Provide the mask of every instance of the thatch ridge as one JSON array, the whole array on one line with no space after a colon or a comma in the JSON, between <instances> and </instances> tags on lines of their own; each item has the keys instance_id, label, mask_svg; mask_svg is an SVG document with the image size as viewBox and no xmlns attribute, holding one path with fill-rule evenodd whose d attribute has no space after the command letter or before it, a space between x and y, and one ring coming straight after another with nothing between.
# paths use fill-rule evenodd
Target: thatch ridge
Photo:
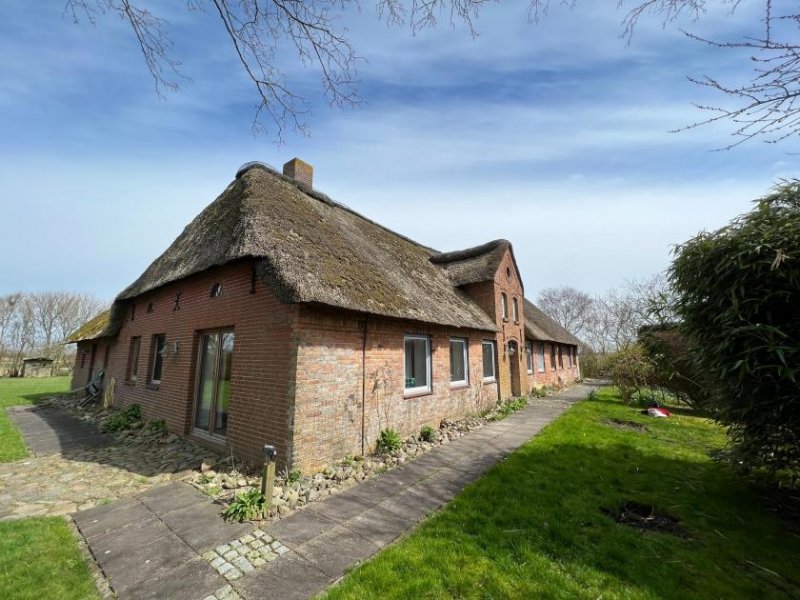
<instances>
[{"instance_id":1,"label":"thatch ridge","mask_svg":"<svg viewBox=\"0 0 800 600\"><path fill-rule=\"evenodd\" d=\"M262 163L241 169L238 177L188 225L164 253L155 260L136 281L125 289L116 299L108 332L115 334L122 322L125 302L154 289L214 267L242 259L255 259L258 273L283 302L316 303L367 313L463 328L497 330L494 322L469 296L454 286L446 270L429 260L436 252L380 225L320 193L301 185Z\"/></svg>"},{"instance_id":2,"label":"thatch ridge","mask_svg":"<svg viewBox=\"0 0 800 600\"><path fill-rule=\"evenodd\" d=\"M564 344L582 346L583 344L580 340L560 324L550 317L529 300L524 297L523 306L526 335L534 340L545 341L552 341Z\"/></svg>"}]
</instances>

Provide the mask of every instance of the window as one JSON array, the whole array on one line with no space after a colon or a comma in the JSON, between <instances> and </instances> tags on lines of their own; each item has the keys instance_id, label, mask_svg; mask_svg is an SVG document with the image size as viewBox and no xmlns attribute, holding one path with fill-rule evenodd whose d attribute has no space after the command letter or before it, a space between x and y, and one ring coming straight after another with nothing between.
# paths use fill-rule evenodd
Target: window
<instances>
[{"instance_id":1,"label":"window","mask_svg":"<svg viewBox=\"0 0 800 600\"><path fill-rule=\"evenodd\" d=\"M494 380L496 376L495 363L495 341L482 341L483 365L483 380Z\"/></svg>"},{"instance_id":2,"label":"window","mask_svg":"<svg viewBox=\"0 0 800 600\"><path fill-rule=\"evenodd\" d=\"M508 317L508 307L507 296L504 291L501 295L501 303L502 319L507 321Z\"/></svg>"},{"instance_id":3,"label":"window","mask_svg":"<svg viewBox=\"0 0 800 600\"><path fill-rule=\"evenodd\" d=\"M161 382L164 357L166 353L166 336L162 334L153 337L153 345L152 343L153 353L152 368L150 382L157 384Z\"/></svg>"},{"instance_id":4,"label":"window","mask_svg":"<svg viewBox=\"0 0 800 600\"><path fill-rule=\"evenodd\" d=\"M222 287L221 283L216 283L212 286L211 290L210 295L211 298L215 298L221 296L222 292Z\"/></svg>"},{"instance_id":5,"label":"window","mask_svg":"<svg viewBox=\"0 0 800 600\"><path fill-rule=\"evenodd\" d=\"M467 340L462 338L451 338L450 343L450 358L451 380L451 384L468 384L468 347Z\"/></svg>"},{"instance_id":6,"label":"window","mask_svg":"<svg viewBox=\"0 0 800 600\"><path fill-rule=\"evenodd\" d=\"M556 370L556 349L554 344L550 344L550 366L552 370Z\"/></svg>"},{"instance_id":7,"label":"window","mask_svg":"<svg viewBox=\"0 0 800 600\"><path fill-rule=\"evenodd\" d=\"M133 381L137 380L138 374L138 367L140 347L141 338L137 336L130 339L128 370L127 368L128 374L127 379Z\"/></svg>"},{"instance_id":8,"label":"window","mask_svg":"<svg viewBox=\"0 0 800 600\"><path fill-rule=\"evenodd\" d=\"M517 298L513 298L512 301L512 312L514 324L519 322L518 309L518 302Z\"/></svg>"},{"instance_id":9,"label":"window","mask_svg":"<svg viewBox=\"0 0 800 600\"><path fill-rule=\"evenodd\" d=\"M431 364L430 341L428 336L407 335L405 338L405 388L406 392L422 392L431 390Z\"/></svg>"},{"instance_id":10,"label":"window","mask_svg":"<svg viewBox=\"0 0 800 600\"><path fill-rule=\"evenodd\" d=\"M538 372L545 372L545 347L544 343L537 343L537 366Z\"/></svg>"},{"instance_id":11,"label":"window","mask_svg":"<svg viewBox=\"0 0 800 600\"><path fill-rule=\"evenodd\" d=\"M532 341L526 340L525 344L526 358L526 362L528 374L533 372L533 346Z\"/></svg>"},{"instance_id":12,"label":"window","mask_svg":"<svg viewBox=\"0 0 800 600\"><path fill-rule=\"evenodd\" d=\"M153 312L154 308L154 306L153 302L149 302L147 306L146 312L148 313L148 314Z\"/></svg>"},{"instance_id":13,"label":"window","mask_svg":"<svg viewBox=\"0 0 800 600\"><path fill-rule=\"evenodd\" d=\"M558 348L558 365L560 369L563 369L563 346L559 345Z\"/></svg>"}]
</instances>

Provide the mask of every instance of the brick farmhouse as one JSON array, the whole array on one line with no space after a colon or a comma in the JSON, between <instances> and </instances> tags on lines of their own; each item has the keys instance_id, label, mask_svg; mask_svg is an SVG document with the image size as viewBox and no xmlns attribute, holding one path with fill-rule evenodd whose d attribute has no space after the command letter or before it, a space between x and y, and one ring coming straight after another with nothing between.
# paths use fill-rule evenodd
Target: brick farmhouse
<instances>
[{"instance_id":1,"label":"brick farmhouse","mask_svg":"<svg viewBox=\"0 0 800 600\"><path fill-rule=\"evenodd\" d=\"M201 212L135 282L118 295L110 310L86 324L68 339L78 344L72 387L82 387L104 372L104 383L115 380L114 405L140 404L144 419L164 419L169 430L251 461L260 460L264 443L276 446L281 466L309 472L342 457L369 452L382 429L392 428L404 435L417 434L422 426L479 412L506 398L529 393L535 385L566 385L579 378L578 340L525 299L523 283L510 242L499 240L465 250L443 253L421 245L366 218L312 188L312 167L295 158L280 173L260 163L245 164L222 194Z\"/></svg>"}]
</instances>

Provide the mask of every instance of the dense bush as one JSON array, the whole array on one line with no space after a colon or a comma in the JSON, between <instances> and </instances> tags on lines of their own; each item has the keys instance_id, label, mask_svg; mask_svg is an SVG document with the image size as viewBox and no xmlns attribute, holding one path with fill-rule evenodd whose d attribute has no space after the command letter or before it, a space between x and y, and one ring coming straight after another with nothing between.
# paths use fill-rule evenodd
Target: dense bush
<instances>
[{"instance_id":1,"label":"dense bush","mask_svg":"<svg viewBox=\"0 0 800 600\"><path fill-rule=\"evenodd\" d=\"M800 181L777 188L774 193L759 201L753 210L714 232L703 232L678 248L669 276L676 292L675 307L683 331L688 337L697 364L716 385L712 402L719 419L729 426L737 458L745 466L763 466L773 472L787 468L796 474L800 471L800 389L797 378L800 367Z\"/></svg>"},{"instance_id":2,"label":"dense bush","mask_svg":"<svg viewBox=\"0 0 800 600\"><path fill-rule=\"evenodd\" d=\"M419 439L426 442L432 442L436 439L437 435L436 431L430 425L426 425L421 428L420 432Z\"/></svg>"},{"instance_id":3,"label":"dense bush","mask_svg":"<svg viewBox=\"0 0 800 600\"><path fill-rule=\"evenodd\" d=\"M676 323L659 326L650 326L642 328L639 333L639 343L649 358L652 365L651 384L672 393L677 400L696 408L712 408L711 403L714 387L713 382L709 380L708 373L699 366L693 355L688 339L679 329Z\"/></svg>"},{"instance_id":4,"label":"dense bush","mask_svg":"<svg viewBox=\"0 0 800 600\"><path fill-rule=\"evenodd\" d=\"M652 362L641 345L634 344L607 355L608 371L613 383L618 387L622 398L627 404L632 401L634 394L638 393L641 389L652 385L654 371Z\"/></svg>"},{"instance_id":5,"label":"dense bush","mask_svg":"<svg viewBox=\"0 0 800 600\"><path fill-rule=\"evenodd\" d=\"M102 426L103 431L108 432L117 432L132 428L136 424L141 421L141 412L139 404L132 404L121 411L117 412L106 419Z\"/></svg>"},{"instance_id":6,"label":"dense bush","mask_svg":"<svg viewBox=\"0 0 800 600\"><path fill-rule=\"evenodd\" d=\"M581 375L585 378L605 378L610 376L610 366L609 355L605 353L596 352L588 348L583 348L580 357L580 365Z\"/></svg>"}]
</instances>

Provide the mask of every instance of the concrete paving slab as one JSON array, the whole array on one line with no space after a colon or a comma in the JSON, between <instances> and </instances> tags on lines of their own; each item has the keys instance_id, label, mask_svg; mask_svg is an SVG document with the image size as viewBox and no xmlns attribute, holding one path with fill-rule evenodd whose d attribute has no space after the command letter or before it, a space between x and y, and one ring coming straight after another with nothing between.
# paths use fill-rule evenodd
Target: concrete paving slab
<instances>
[{"instance_id":1,"label":"concrete paving slab","mask_svg":"<svg viewBox=\"0 0 800 600\"><path fill-rule=\"evenodd\" d=\"M124 598L127 591L141 583L151 579L160 573L171 571L196 558L196 554L183 544L177 536L172 534L167 536L161 537L150 543L136 548L132 547L128 553L109 555L95 554L96 560L108 577L110 583L114 590L120 597ZM191 585L190 581L185 584Z\"/></svg>"},{"instance_id":2,"label":"concrete paving slab","mask_svg":"<svg viewBox=\"0 0 800 600\"><path fill-rule=\"evenodd\" d=\"M181 531L179 535L186 544L200 555L222 544L248 534L255 528L249 523L242 523L226 522L219 519L215 520L206 520L192 528Z\"/></svg>"},{"instance_id":3,"label":"concrete paving slab","mask_svg":"<svg viewBox=\"0 0 800 600\"><path fill-rule=\"evenodd\" d=\"M336 579L318 568L315 564L291 551L282 557L249 575L234 582L233 586L242 598L257 600L303 600L319 593L329 586Z\"/></svg>"},{"instance_id":4,"label":"concrete paving slab","mask_svg":"<svg viewBox=\"0 0 800 600\"><path fill-rule=\"evenodd\" d=\"M335 526L336 522L315 511L305 509L268 526L265 530L268 534L278 539L286 546L293 549L320 535L325 531Z\"/></svg>"},{"instance_id":5,"label":"concrete paving slab","mask_svg":"<svg viewBox=\"0 0 800 600\"><path fill-rule=\"evenodd\" d=\"M345 522L341 525L356 534L371 541L381 547L387 545L413 526L413 523L386 509L379 506L371 509Z\"/></svg>"},{"instance_id":6,"label":"concrete paving slab","mask_svg":"<svg viewBox=\"0 0 800 600\"><path fill-rule=\"evenodd\" d=\"M111 531L119 531L131 524L143 521L152 517L152 512L135 499L125 500L94 508L76 513L73 518L82 535L88 540Z\"/></svg>"},{"instance_id":7,"label":"concrete paving slab","mask_svg":"<svg viewBox=\"0 0 800 600\"><path fill-rule=\"evenodd\" d=\"M371 508L383 500L383 497L376 492L376 497L373 501L367 496L353 494L348 491L344 491L322 502L310 505L302 512L312 511L336 523L340 523L349 519Z\"/></svg>"},{"instance_id":8,"label":"concrete paving slab","mask_svg":"<svg viewBox=\"0 0 800 600\"><path fill-rule=\"evenodd\" d=\"M127 591L124 597L128 600L198 600L213 594L217 590L224 586L220 577L207 562L199 558L195 558L174 569L160 573L136 587Z\"/></svg>"},{"instance_id":9,"label":"concrete paving slab","mask_svg":"<svg viewBox=\"0 0 800 600\"><path fill-rule=\"evenodd\" d=\"M347 570L359 562L375 554L381 546L351 531L345 527L338 525L298 547L296 553L311 562L330 577L337 578Z\"/></svg>"},{"instance_id":10,"label":"concrete paving slab","mask_svg":"<svg viewBox=\"0 0 800 600\"><path fill-rule=\"evenodd\" d=\"M151 510L161 515L163 515L171 511L202 503L208 503L209 499L198 491L197 489L182 482L174 482L169 484L155 487L145 493L138 496L141 502Z\"/></svg>"},{"instance_id":11,"label":"concrete paving slab","mask_svg":"<svg viewBox=\"0 0 800 600\"><path fill-rule=\"evenodd\" d=\"M107 445L110 441L109 437L99 432L93 425L81 420L74 416L51 407L27 406L17 406L7 409L7 414L19 429L32 453L36 456L49 456L81 448L97 447Z\"/></svg>"}]
</instances>

